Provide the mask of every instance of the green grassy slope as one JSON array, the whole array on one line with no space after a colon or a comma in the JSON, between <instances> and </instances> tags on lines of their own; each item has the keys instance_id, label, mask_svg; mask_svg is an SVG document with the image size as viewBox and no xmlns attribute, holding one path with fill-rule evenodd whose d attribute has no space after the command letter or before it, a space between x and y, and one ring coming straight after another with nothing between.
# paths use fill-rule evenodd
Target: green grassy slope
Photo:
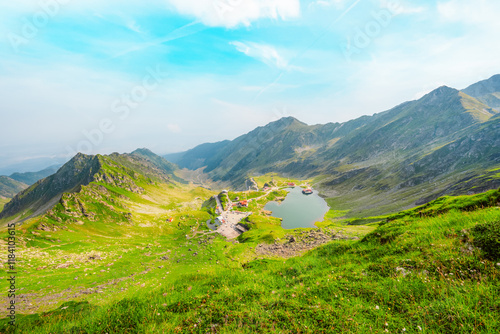
<instances>
[{"instance_id":1,"label":"green grassy slope","mask_svg":"<svg viewBox=\"0 0 500 334\"><path fill-rule=\"evenodd\" d=\"M116 210L112 209L113 203L109 202L109 192L119 195L121 191L126 190L138 194L142 192L145 185L158 183L168 183L172 181L185 182L172 173L177 168L164 159L145 149L140 149L131 154L120 154L114 153L108 156L97 155L93 156L78 154L54 174L37 182L14 197L10 203L6 204L4 210L0 213L0 217L4 222L28 210L32 210L33 215L41 215L58 203L64 194L75 193L77 197L82 189L86 191L88 196L81 202L91 205L87 208L79 204L78 209L83 216L88 212L96 212L102 216L116 216ZM92 183L92 191L85 188ZM120 211L126 211L123 207ZM59 217L60 220L66 217ZM103 199L108 198L107 202Z\"/></svg>"},{"instance_id":2,"label":"green grassy slope","mask_svg":"<svg viewBox=\"0 0 500 334\"><path fill-rule=\"evenodd\" d=\"M5 176L0 176L0 196L7 197L11 198L21 191L29 187L25 184Z\"/></svg>"},{"instance_id":3,"label":"green grassy slope","mask_svg":"<svg viewBox=\"0 0 500 334\"><path fill-rule=\"evenodd\" d=\"M10 198L0 198L0 211L1 211L6 203L10 201Z\"/></svg>"},{"instance_id":4,"label":"green grassy slope","mask_svg":"<svg viewBox=\"0 0 500 334\"><path fill-rule=\"evenodd\" d=\"M202 223L209 215L201 207L201 199L187 206L184 201L191 196L209 198L211 194L200 188L173 188L150 185L146 193L157 192L157 207L172 205L173 209L163 213L150 211L143 220L127 225L90 223L70 225L68 230L36 230L36 221L22 227L19 232L24 247L20 251L31 256L19 264L26 307L18 319L17 333L155 333L159 332L228 333L267 332L297 333L340 332L367 332L492 333L500 331L500 224L500 211L497 206L482 208L476 205L486 199L491 205L492 193L468 198L448 198L435 202L429 218L406 213L398 215L358 241L333 241L302 256L289 259L265 258L255 252L255 243L231 243L209 233ZM3 327L2 332L13 333L13 327ZM164 217L175 217L174 223L166 223ZM37 312L28 316L30 307Z\"/></svg>"}]
</instances>

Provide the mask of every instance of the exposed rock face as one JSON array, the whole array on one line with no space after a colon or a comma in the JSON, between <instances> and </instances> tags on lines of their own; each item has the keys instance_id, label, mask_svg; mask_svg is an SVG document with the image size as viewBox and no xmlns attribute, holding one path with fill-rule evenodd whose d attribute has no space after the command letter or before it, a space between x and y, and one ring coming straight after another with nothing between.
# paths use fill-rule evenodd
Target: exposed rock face
<instances>
[{"instance_id":1,"label":"exposed rock face","mask_svg":"<svg viewBox=\"0 0 500 334\"><path fill-rule=\"evenodd\" d=\"M245 189L249 189L252 190L257 191L259 190L258 185L253 178L252 178L245 180Z\"/></svg>"},{"instance_id":2,"label":"exposed rock face","mask_svg":"<svg viewBox=\"0 0 500 334\"><path fill-rule=\"evenodd\" d=\"M126 175L120 174L112 174L104 172L100 172L93 177L96 182L101 182L106 183L113 186L127 190L134 193L141 194L145 191L143 188L136 185L132 179L132 178Z\"/></svg>"},{"instance_id":3,"label":"exposed rock face","mask_svg":"<svg viewBox=\"0 0 500 334\"><path fill-rule=\"evenodd\" d=\"M256 248L257 253L268 256L291 257L298 255L303 252L317 247L334 240L349 240L347 239L356 240L360 238L356 237L352 237L344 235L342 233L333 231L325 228L324 230L318 229L319 230L305 231L299 236L288 236L286 243L263 244L259 244Z\"/></svg>"}]
</instances>

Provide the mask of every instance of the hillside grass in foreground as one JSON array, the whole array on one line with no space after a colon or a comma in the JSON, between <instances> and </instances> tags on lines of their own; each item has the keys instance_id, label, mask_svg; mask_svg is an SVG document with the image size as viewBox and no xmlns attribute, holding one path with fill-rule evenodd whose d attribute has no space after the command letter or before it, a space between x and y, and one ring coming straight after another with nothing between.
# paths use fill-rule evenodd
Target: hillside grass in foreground
<instances>
[{"instance_id":1,"label":"hillside grass in foreground","mask_svg":"<svg viewBox=\"0 0 500 334\"><path fill-rule=\"evenodd\" d=\"M152 273L147 288L101 305L86 301L68 302L51 311L22 317L18 322L17 333L246 333L250 332L315 333L367 333L403 332L416 333L496 333L500 331L500 259L494 250L499 248L499 234L500 208L493 207L465 212L454 210L432 217L412 217L407 215L384 224L359 241L335 241L311 251L303 256L289 259L255 259L241 263L224 257L225 265L206 264L194 270L180 270L164 280L156 280ZM212 247L222 254L226 251L221 241L206 246L207 250ZM240 244L239 252L253 252L250 248ZM13 328L3 328L6 333L13 333Z\"/></svg>"},{"instance_id":2,"label":"hillside grass in foreground","mask_svg":"<svg viewBox=\"0 0 500 334\"><path fill-rule=\"evenodd\" d=\"M342 223L350 225L358 225L363 226L397 219L421 217L432 217L449 212L453 210L464 212L492 207L500 205L500 190L491 190L486 192L472 195L452 196L444 196L423 205L396 213L387 215L361 218L346 218L342 216L345 211L340 211L330 210L325 217L325 221L321 223L321 226L327 226Z\"/></svg>"}]
</instances>

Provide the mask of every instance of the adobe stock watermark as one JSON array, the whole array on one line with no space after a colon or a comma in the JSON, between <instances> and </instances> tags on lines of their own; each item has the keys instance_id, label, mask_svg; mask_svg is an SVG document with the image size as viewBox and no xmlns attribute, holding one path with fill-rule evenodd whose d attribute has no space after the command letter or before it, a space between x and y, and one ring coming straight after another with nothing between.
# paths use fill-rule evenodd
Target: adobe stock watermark
<instances>
[{"instance_id":1,"label":"adobe stock watermark","mask_svg":"<svg viewBox=\"0 0 500 334\"><path fill-rule=\"evenodd\" d=\"M126 93L122 94L118 99L114 100L110 106L110 109L115 119L108 117L102 118L93 129L89 130L86 129L81 132L85 138L79 141L75 147L66 146L67 156L73 156L80 152L84 154L91 154L103 143L106 136L114 132L118 121L125 121L131 115L132 111L138 108L141 103L145 102L152 92L160 86L168 75L168 73L162 69L160 63L155 69L148 67L144 76L143 76L141 84L135 86Z\"/></svg>"},{"instance_id":2,"label":"adobe stock watermark","mask_svg":"<svg viewBox=\"0 0 500 334\"><path fill-rule=\"evenodd\" d=\"M17 54L20 50L20 47L27 44L39 35L41 30L45 28L49 24L51 20L59 14L63 6L67 5L72 0L42 0L38 2L38 10L29 17L24 17L21 19L22 23L20 31L16 33L11 31L8 33L7 37L12 48Z\"/></svg>"},{"instance_id":3,"label":"adobe stock watermark","mask_svg":"<svg viewBox=\"0 0 500 334\"><path fill-rule=\"evenodd\" d=\"M357 27L355 30L353 35L348 37L346 42L341 46L342 52L347 61L351 61L353 56L361 53L365 49L371 45L376 38L380 36L383 31L390 25L394 17L400 13L402 9L402 6L399 0L388 0L385 7L370 13L372 20L368 21L363 27Z\"/></svg>"}]
</instances>

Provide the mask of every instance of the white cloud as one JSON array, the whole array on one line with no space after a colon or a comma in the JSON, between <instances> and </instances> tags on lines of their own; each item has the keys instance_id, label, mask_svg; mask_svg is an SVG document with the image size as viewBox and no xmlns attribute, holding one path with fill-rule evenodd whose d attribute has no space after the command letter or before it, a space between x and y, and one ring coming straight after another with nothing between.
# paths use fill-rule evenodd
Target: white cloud
<instances>
[{"instance_id":1,"label":"white cloud","mask_svg":"<svg viewBox=\"0 0 500 334\"><path fill-rule=\"evenodd\" d=\"M109 0L105 1L99 0L28 0L16 0L2 3L2 13L44 12L48 13L52 16L64 12L73 11L81 13L81 11L88 11L96 13L109 13L116 14L119 10L126 11L132 9L136 13L150 12L154 7L154 10L161 8L165 9L165 0L149 0L146 7L143 1L135 0L124 1L122 0Z\"/></svg>"},{"instance_id":2,"label":"white cloud","mask_svg":"<svg viewBox=\"0 0 500 334\"><path fill-rule=\"evenodd\" d=\"M232 28L243 25L248 27L255 21L265 18L277 20L286 20L299 17L301 12L300 0L165 0L149 0L145 6L143 1L133 0L124 2L120 0L74 0L70 1L56 0L50 1L28 0L20 0L13 2L6 2L0 12L0 19L15 15L29 15L35 13L50 13L50 18L63 14L84 12L100 16L125 12L134 13L135 15L165 12L172 10L182 15L193 17L207 26ZM143 31L133 22L127 22L126 26L133 30Z\"/></svg>"},{"instance_id":3,"label":"white cloud","mask_svg":"<svg viewBox=\"0 0 500 334\"><path fill-rule=\"evenodd\" d=\"M281 69L286 69L288 65L287 60L282 57L275 48L269 45L255 43L253 42L243 42L236 41L229 43L234 46L235 46L238 51L243 53L248 56L256 59L268 65L268 66L275 67Z\"/></svg>"},{"instance_id":4,"label":"white cloud","mask_svg":"<svg viewBox=\"0 0 500 334\"><path fill-rule=\"evenodd\" d=\"M179 13L197 18L207 26L218 26L230 28L236 27L240 25L250 26L252 22L263 18L280 19L285 20L300 16L300 0L168 0L177 10Z\"/></svg>"}]
</instances>

